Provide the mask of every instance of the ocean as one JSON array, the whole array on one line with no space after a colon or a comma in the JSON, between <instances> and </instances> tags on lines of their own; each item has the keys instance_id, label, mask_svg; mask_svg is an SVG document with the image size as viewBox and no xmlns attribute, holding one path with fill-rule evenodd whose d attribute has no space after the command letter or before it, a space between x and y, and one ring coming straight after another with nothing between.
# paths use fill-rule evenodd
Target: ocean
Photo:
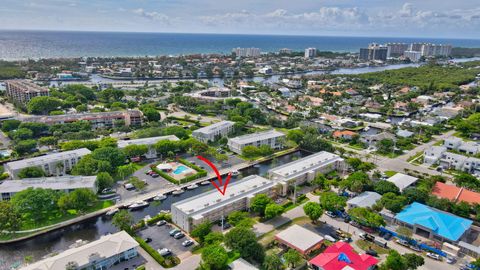
<instances>
[{"instance_id":1,"label":"ocean","mask_svg":"<svg viewBox=\"0 0 480 270\"><path fill-rule=\"evenodd\" d=\"M368 37L300 36L264 35L212 34L149 33L94 32L42 31L32 31L0 30L0 59L9 60L73 57L83 57L150 56L204 53L230 53L233 47L258 47L264 52L273 52L283 48L288 48L299 51L309 47L314 47L322 51L349 52L357 52L360 47L364 47L373 42L381 43L392 42L425 42L445 44L450 44L457 47L480 47L480 40L460 39L412 38Z\"/></svg>"}]
</instances>

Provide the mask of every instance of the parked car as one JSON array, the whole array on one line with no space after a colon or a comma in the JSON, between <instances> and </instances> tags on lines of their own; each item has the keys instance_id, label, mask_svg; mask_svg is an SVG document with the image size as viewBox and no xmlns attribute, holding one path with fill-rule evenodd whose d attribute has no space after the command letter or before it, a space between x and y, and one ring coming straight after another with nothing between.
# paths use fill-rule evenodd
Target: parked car
<instances>
[{"instance_id":1,"label":"parked car","mask_svg":"<svg viewBox=\"0 0 480 270\"><path fill-rule=\"evenodd\" d=\"M391 239L393 236L392 234L387 232L387 234L386 232L383 236L383 239L387 240L387 241Z\"/></svg>"},{"instance_id":2,"label":"parked car","mask_svg":"<svg viewBox=\"0 0 480 270\"><path fill-rule=\"evenodd\" d=\"M361 239L372 242L375 240L375 237L372 235L365 233L360 233L359 236Z\"/></svg>"},{"instance_id":3,"label":"parked car","mask_svg":"<svg viewBox=\"0 0 480 270\"><path fill-rule=\"evenodd\" d=\"M410 247L409 243L405 240L401 239L397 239L396 242L401 245L408 247Z\"/></svg>"},{"instance_id":4,"label":"parked car","mask_svg":"<svg viewBox=\"0 0 480 270\"><path fill-rule=\"evenodd\" d=\"M455 264L457 260L455 259L457 258L453 257L448 256L446 259L446 262L449 264Z\"/></svg>"},{"instance_id":5,"label":"parked car","mask_svg":"<svg viewBox=\"0 0 480 270\"><path fill-rule=\"evenodd\" d=\"M430 253L430 252L426 254L426 256L435 260L441 261L442 260L440 255L439 255L435 253Z\"/></svg>"},{"instance_id":6,"label":"parked car","mask_svg":"<svg viewBox=\"0 0 480 270\"><path fill-rule=\"evenodd\" d=\"M156 225L158 226L162 226L166 224L167 222L165 220L161 220L157 222Z\"/></svg>"},{"instance_id":7,"label":"parked car","mask_svg":"<svg viewBox=\"0 0 480 270\"><path fill-rule=\"evenodd\" d=\"M181 232L176 233L173 237L176 239L180 239L186 236L185 235L185 234Z\"/></svg>"},{"instance_id":8,"label":"parked car","mask_svg":"<svg viewBox=\"0 0 480 270\"><path fill-rule=\"evenodd\" d=\"M152 242L152 238L147 237L145 240L146 243L148 243Z\"/></svg>"},{"instance_id":9,"label":"parked car","mask_svg":"<svg viewBox=\"0 0 480 270\"><path fill-rule=\"evenodd\" d=\"M418 246L414 245L411 245L410 248L411 249L417 252L422 252L422 248L421 250Z\"/></svg>"},{"instance_id":10,"label":"parked car","mask_svg":"<svg viewBox=\"0 0 480 270\"><path fill-rule=\"evenodd\" d=\"M223 229L227 229L231 227L232 226L228 223L226 221L223 225Z\"/></svg>"},{"instance_id":11,"label":"parked car","mask_svg":"<svg viewBox=\"0 0 480 270\"><path fill-rule=\"evenodd\" d=\"M151 177L155 178L159 177L159 174L155 173L154 173L150 175L152 176Z\"/></svg>"},{"instance_id":12,"label":"parked car","mask_svg":"<svg viewBox=\"0 0 480 270\"><path fill-rule=\"evenodd\" d=\"M360 227L360 224L357 222L353 220L349 222L349 224L355 227Z\"/></svg>"},{"instance_id":13,"label":"parked car","mask_svg":"<svg viewBox=\"0 0 480 270\"><path fill-rule=\"evenodd\" d=\"M180 232L182 232L178 229L174 229L170 231L169 230L169 235L173 237L174 235Z\"/></svg>"},{"instance_id":14,"label":"parked car","mask_svg":"<svg viewBox=\"0 0 480 270\"><path fill-rule=\"evenodd\" d=\"M149 170L144 173L147 175L151 175L149 174L153 173L153 170Z\"/></svg>"},{"instance_id":15,"label":"parked car","mask_svg":"<svg viewBox=\"0 0 480 270\"><path fill-rule=\"evenodd\" d=\"M378 256L378 254L375 250L371 249L368 249L366 252L366 254L376 257Z\"/></svg>"},{"instance_id":16,"label":"parked car","mask_svg":"<svg viewBox=\"0 0 480 270\"><path fill-rule=\"evenodd\" d=\"M327 234L328 235L324 235L324 238L329 241L334 243L337 242L337 239L332 236Z\"/></svg>"},{"instance_id":17,"label":"parked car","mask_svg":"<svg viewBox=\"0 0 480 270\"><path fill-rule=\"evenodd\" d=\"M186 241L182 242L182 246L187 247L194 244L194 242L193 241L189 239L190 240L184 240Z\"/></svg>"},{"instance_id":18,"label":"parked car","mask_svg":"<svg viewBox=\"0 0 480 270\"><path fill-rule=\"evenodd\" d=\"M333 218L337 217L336 216L333 212L329 211L326 211L325 214L330 217Z\"/></svg>"},{"instance_id":19,"label":"parked car","mask_svg":"<svg viewBox=\"0 0 480 270\"><path fill-rule=\"evenodd\" d=\"M162 256L168 256L172 254L171 250L170 250L167 248L162 248L164 249L160 249L156 251Z\"/></svg>"}]
</instances>

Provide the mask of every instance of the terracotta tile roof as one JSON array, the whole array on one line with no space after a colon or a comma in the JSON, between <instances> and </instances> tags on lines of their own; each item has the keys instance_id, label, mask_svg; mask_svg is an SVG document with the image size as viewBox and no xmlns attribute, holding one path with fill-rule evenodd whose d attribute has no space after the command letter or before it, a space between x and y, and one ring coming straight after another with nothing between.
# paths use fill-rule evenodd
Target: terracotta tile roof
<instances>
[{"instance_id":1,"label":"terracotta tile roof","mask_svg":"<svg viewBox=\"0 0 480 270\"><path fill-rule=\"evenodd\" d=\"M466 202L472 204L480 204L480 193L475 192L462 188L452 185L448 185L441 182L437 182L432 190L432 194L440 198L444 198L456 202Z\"/></svg>"}]
</instances>

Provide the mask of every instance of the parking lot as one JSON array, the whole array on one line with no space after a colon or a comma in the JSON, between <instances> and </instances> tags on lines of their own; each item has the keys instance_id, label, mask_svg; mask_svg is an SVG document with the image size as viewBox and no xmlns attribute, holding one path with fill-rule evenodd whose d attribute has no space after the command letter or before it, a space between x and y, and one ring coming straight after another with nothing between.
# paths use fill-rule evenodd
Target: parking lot
<instances>
[{"instance_id":1,"label":"parking lot","mask_svg":"<svg viewBox=\"0 0 480 270\"><path fill-rule=\"evenodd\" d=\"M178 256L192 249L193 245L187 247L183 247L181 243L190 238L186 236L180 239L176 239L169 235L169 231L175 228L175 227L169 224L161 226L155 226L157 225L150 226L145 229L140 231L139 234L143 239L150 238L153 240L149 244L153 248L157 250L159 249L166 248L170 249L174 255Z\"/></svg>"}]
</instances>

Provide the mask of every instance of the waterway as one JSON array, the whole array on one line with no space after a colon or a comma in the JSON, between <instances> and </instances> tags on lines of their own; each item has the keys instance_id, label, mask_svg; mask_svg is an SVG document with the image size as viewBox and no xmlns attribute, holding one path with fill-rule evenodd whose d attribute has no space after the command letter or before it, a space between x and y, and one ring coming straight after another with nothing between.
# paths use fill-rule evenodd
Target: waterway
<instances>
[{"instance_id":1,"label":"waterway","mask_svg":"<svg viewBox=\"0 0 480 270\"><path fill-rule=\"evenodd\" d=\"M43 257L54 252L58 252L66 249L76 241L80 239L90 241L97 240L100 236L118 231L111 223L111 219L104 216L99 216L74 225L70 226L41 235L31 239L12 244L0 245L0 269L9 269L13 266L20 264L26 256L32 256L35 262ZM182 194L178 196L169 195L168 198L160 203L155 202L151 202L149 207L136 211L131 212L137 222L142 219L147 215L154 216L162 210L170 210L171 204L202 193L214 188L211 184L207 186L201 186L194 190L187 190ZM240 171L240 175L231 181L240 181L244 177L255 174L265 176L269 169L289 162L308 155L308 152L298 151L279 157L245 169Z\"/></svg>"}]
</instances>

